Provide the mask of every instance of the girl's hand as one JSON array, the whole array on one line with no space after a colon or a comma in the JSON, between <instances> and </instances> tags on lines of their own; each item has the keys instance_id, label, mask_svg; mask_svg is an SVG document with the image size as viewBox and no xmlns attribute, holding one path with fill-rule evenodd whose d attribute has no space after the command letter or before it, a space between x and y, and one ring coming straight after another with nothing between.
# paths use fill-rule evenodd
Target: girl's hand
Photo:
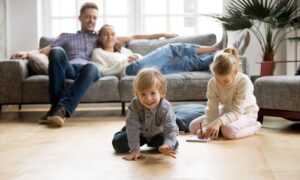
<instances>
[{"instance_id":1,"label":"girl's hand","mask_svg":"<svg viewBox=\"0 0 300 180\"><path fill-rule=\"evenodd\" d=\"M132 55L128 57L128 62L130 63L139 59L138 55L134 54L132 54Z\"/></svg>"},{"instance_id":2,"label":"girl's hand","mask_svg":"<svg viewBox=\"0 0 300 180\"><path fill-rule=\"evenodd\" d=\"M204 129L202 129L204 130L198 129L196 132L197 137L200 139L201 139L205 138L206 134L206 130Z\"/></svg>"},{"instance_id":3,"label":"girl's hand","mask_svg":"<svg viewBox=\"0 0 300 180\"><path fill-rule=\"evenodd\" d=\"M132 150L130 154L122 158L123 159L129 161L133 160L144 159L145 158L144 154L143 156L139 150Z\"/></svg>"},{"instance_id":4,"label":"girl's hand","mask_svg":"<svg viewBox=\"0 0 300 180\"><path fill-rule=\"evenodd\" d=\"M208 127L203 134L203 137L206 138L217 139L217 138L219 134L220 126L221 128L222 124L221 120L217 119L213 121Z\"/></svg>"},{"instance_id":5,"label":"girl's hand","mask_svg":"<svg viewBox=\"0 0 300 180\"><path fill-rule=\"evenodd\" d=\"M170 156L173 158L176 158L175 152L169 145L165 144L161 145L159 148L159 152L160 152L165 155Z\"/></svg>"}]
</instances>

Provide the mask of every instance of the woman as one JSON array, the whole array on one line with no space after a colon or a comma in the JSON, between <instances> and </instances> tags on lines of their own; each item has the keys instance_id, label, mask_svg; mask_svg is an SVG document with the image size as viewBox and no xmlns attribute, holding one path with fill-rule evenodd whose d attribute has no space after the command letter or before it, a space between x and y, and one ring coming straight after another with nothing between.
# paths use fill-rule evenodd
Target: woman
<instances>
[{"instance_id":1,"label":"woman","mask_svg":"<svg viewBox=\"0 0 300 180\"><path fill-rule=\"evenodd\" d=\"M143 68L157 68L161 73L166 74L181 72L191 71L208 70L209 66L213 59L214 55L211 53L219 50L220 43L214 46L202 46L191 44L178 43L174 44L169 44L159 48L143 57L136 53L134 53L130 50L123 47L117 42L114 28L110 25L103 25L99 31L96 43L96 47L93 51L92 55L92 59L100 70L103 76L124 74L129 75L135 75Z\"/></svg>"}]
</instances>

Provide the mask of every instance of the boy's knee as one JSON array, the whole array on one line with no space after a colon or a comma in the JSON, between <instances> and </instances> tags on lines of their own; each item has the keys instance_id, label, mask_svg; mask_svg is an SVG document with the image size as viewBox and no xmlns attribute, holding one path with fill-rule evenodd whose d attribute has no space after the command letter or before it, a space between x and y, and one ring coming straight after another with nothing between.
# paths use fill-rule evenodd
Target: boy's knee
<instances>
[{"instance_id":1,"label":"boy's knee","mask_svg":"<svg viewBox=\"0 0 300 180\"><path fill-rule=\"evenodd\" d=\"M115 152L120 153L124 153L129 152L130 149L129 148L127 138L127 136L125 140L124 133L125 132L117 132L114 136L114 137L112 141L112 145L115 151Z\"/></svg>"},{"instance_id":2,"label":"boy's knee","mask_svg":"<svg viewBox=\"0 0 300 180\"><path fill-rule=\"evenodd\" d=\"M124 153L129 152L130 149L128 147L124 147L123 143L119 140L114 138L112 141L112 145L116 153Z\"/></svg>"}]
</instances>

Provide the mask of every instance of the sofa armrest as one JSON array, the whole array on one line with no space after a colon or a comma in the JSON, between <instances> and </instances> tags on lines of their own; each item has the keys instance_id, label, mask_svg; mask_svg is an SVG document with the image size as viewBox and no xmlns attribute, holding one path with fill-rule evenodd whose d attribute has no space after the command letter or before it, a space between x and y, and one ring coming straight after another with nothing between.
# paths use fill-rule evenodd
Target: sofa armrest
<instances>
[{"instance_id":1,"label":"sofa armrest","mask_svg":"<svg viewBox=\"0 0 300 180\"><path fill-rule=\"evenodd\" d=\"M0 90L0 104L17 104L22 102L22 83L23 81L29 74L27 66L27 60L1 60L0 63L0 85L1 83Z\"/></svg>"},{"instance_id":2,"label":"sofa armrest","mask_svg":"<svg viewBox=\"0 0 300 180\"><path fill-rule=\"evenodd\" d=\"M241 69L243 73L249 76L250 76L249 71L249 64L246 57L245 56L241 56L240 58L241 62Z\"/></svg>"}]
</instances>

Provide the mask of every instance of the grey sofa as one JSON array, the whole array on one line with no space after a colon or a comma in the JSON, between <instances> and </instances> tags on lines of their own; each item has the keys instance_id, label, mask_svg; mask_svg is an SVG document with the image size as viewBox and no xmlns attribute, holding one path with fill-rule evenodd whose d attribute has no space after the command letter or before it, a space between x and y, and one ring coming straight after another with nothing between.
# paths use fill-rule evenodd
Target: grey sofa
<instances>
[{"instance_id":1,"label":"grey sofa","mask_svg":"<svg viewBox=\"0 0 300 180\"><path fill-rule=\"evenodd\" d=\"M49 103L48 90L48 76L44 75L32 75L29 70L27 60L4 60L0 62L0 106L8 104L17 104L21 106L23 104L45 104ZM206 90L208 81L211 76L211 73L207 71L197 72L186 72L182 73L165 75L168 82L168 87L167 98L171 101L201 101L206 100ZM127 76L120 79L114 76L109 76L105 77L101 77L97 82L95 82L82 99L81 103L93 103L120 102L122 105L122 113L125 113L125 103L130 101L133 98L132 85L134 78L133 76ZM216 36L213 34L206 34L204 35L184 36L180 36L171 39L157 40L136 40L130 41L127 45L128 48L137 53L144 55L165 44L178 42L191 43L203 45L213 45L216 41ZM41 38L40 43L40 47L43 47L50 42L48 38ZM242 58L244 71L247 73L247 64L244 57ZM74 80L66 80L66 86L68 87Z\"/></svg>"},{"instance_id":2,"label":"grey sofa","mask_svg":"<svg viewBox=\"0 0 300 180\"><path fill-rule=\"evenodd\" d=\"M300 121L300 76L266 76L257 79L254 84L254 92L257 99L257 102L260 109L258 115L258 121L263 122L264 116L275 116L284 118L295 121Z\"/></svg>"}]
</instances>

